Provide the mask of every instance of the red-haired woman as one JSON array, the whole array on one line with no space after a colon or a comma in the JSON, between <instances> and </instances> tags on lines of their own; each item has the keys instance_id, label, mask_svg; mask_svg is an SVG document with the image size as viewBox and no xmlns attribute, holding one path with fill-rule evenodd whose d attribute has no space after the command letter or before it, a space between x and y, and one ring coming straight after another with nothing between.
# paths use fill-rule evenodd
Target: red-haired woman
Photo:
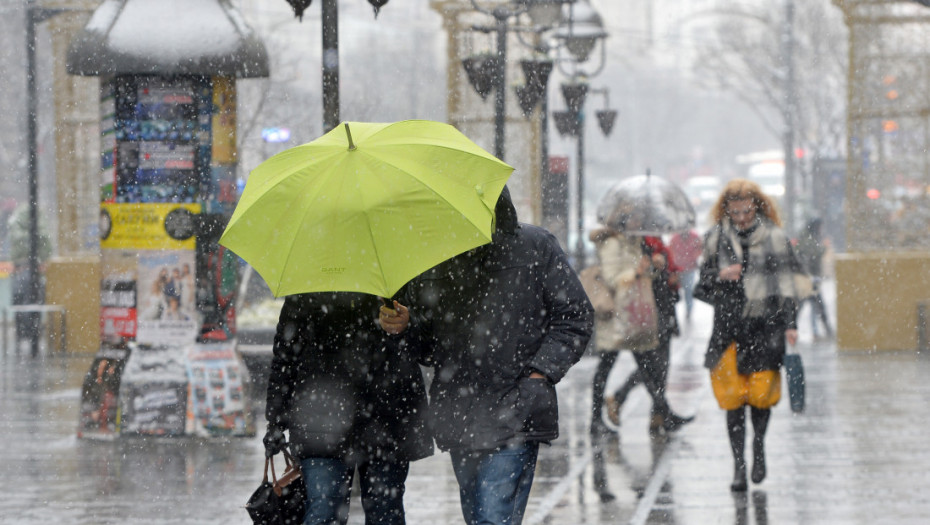
<instances>
[{"instance_id":1,"label":"red-haired woman","mask_svg":"<svg viewBox=\"0 0 930 525\"><path fill-rule=\"evenodd\" d=\"M803 270L781 225L775 202L753 182L736 178L726 185L711 212L713 226L705 237L701 275L701 287L710 292L714 306L714 324L704 365L710 369L713 391L720 407L727 411L727 427L734 460L734 478L730 490L737 492L747 491L747 468L745 459L746 409L748 404L753 431L753 460L751 478L754 483L760 483L766 476L764 439L772 408L781 397L780 371L787 343L794 344L797 339L796 317L799 306L796 278Z\"/></svg>"}]
</instances>

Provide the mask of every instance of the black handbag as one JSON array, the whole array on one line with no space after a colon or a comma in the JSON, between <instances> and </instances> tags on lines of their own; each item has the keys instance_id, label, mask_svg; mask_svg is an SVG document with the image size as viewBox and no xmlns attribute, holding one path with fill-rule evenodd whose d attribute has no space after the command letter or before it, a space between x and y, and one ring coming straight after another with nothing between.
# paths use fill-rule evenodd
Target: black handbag
<instances>
[{"instance_id":1,"label":"black handbag","mask_svg":"<svg viewBox=\"0 0 930 525\"><path fill-rule=\"evenodd\" d=\"M803 412L805 405L805 382L803 365L802 360L800 355L796 353L790 353L785 355L784 360L790 405L792 412L797 413Z\"/></svg>"},{"instance_id":2,"label":"black handbag","mask_svg":"<svg viewBox=\"0 0 930 525\"><path fill-rule=\"evenodd\" d=\"M715 284L711 278L705 278L705 271L702 269L699 280L695 285L692 291L692 297L695 299L708 304L713 305L716 298Z\"/></svg>"},{"instance_id":3,"label":"black handbag","mask_svg":"<svg viewBox=\"0 0 930 525\"><path fill-rule=\"evenodd\" d=\"M718 283L717 279L719 272L717 260L718 254L721 249L723 232L721 231L718 235L716 252L710 257L706 257L702 264L699 273L698 281L693 288L692 293L693 298L713 306L718 298Z\"/></svg>"},{"instance_id":4,"label":"black handbag","mask_svg":"<svg viewBox=\"0 0 930 525\"><path fill-rule=\"evenodd\" d=\"M306 490L299 463L284 451L286 468L281 478L276 477L273 458L266 458L262 483L252 494L245 506L252 520L254 525L298 525L304 522ZM271 482L268 477L269 465L271 470Z\"/></svg>"}]
</instances>

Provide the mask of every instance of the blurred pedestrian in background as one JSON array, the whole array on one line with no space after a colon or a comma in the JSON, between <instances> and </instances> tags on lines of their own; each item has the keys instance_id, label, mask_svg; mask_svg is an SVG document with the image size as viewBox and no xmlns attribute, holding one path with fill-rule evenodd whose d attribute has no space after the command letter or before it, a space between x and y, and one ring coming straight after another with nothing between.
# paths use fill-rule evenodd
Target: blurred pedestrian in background
<instances>
[{"instance_id":1,"label":"blurred pedestrian in background","mask_svg":"<svg viewBox=\"0 0 930 525\"><path fill-rule=\"evenodd\" d=\"M591 231L590 237L596 248L603 281L616 295L619 290L629 287L636 279L647 279L652 290L658 317L655 336L648 345L626 348L632 351L637 368L618 392L605 398L604 394L608 377L624 344L629 328L624 321L623 311L609 316L598 315L595 332L595 347L601 356L593 380L591 433L596 434L620 427L620 408L626 396L635 384L642 383L653 400L650 430L674 431L693 419L674 414L666 401L664 384L668 365L668 341L677 330L674 314L674 303L670 294L677 294L669 280L667 251L655 237L648 243L642 236L626 234L607 228Z\"/></svg>"},{"instance_id":2,"label":"blurred pedestrian in background","mask_svg":"<svg viewBox=\"0 0 930 525\"><path fill-rule=\"evenodd\" d=\"M693 229L680 233L676 233L671 237L668 247L677 266L681 290L684 296L686 312L686 320L690 321L693 305L693 289L697 276L700 258L703 246L700 236Z\"/></svg>"},{"instance_id":3,"label":"blurred pedestrian in background","mask_svg":"<svg viewBox=\"0 0 930 525\"><path fill-rule=\"evenodd\" d=\"M755 182L735 178L726 185L712 211L714 225L705 238L700 285L714 306L714 323L704 365L711 370L711 383L719 406L726 411L727 430L734 460L734 477L730 490L737 492L747 491L747 468L745 459L746 411L748 405L753 428L751 480L759 484L766 476L764 440L772 408L781 398L780 371L788 342L793 345L797 340L796 318L799 305L796 281L798 274L806 278L788 237L782 229L775 203Z\"/></svg>"},{"instance_id":4,"label":"blurred pedestrian in background","mask_svg":"<svg viewBox=\"0 0 930 525\"><path fill-rule=\"evenodd\" d=\"M664 400L666 390L671 351L671 338L680 334L677 318L676 305L679 300L679 269L672 255L659 236L644 236L643 241L643 252L651 261L652 289L656 304L658 346L649 354L650 362L659 391ZM644 373L638 367L613 394L606 399L609 421L619 423L619 414L628 395L637 384L644 384ZM657 404L653 403L648 431L653 434L666 430L671 431L676 430L680 424L665 425L665 415ZM689 422L692 418L681 418L681 423Z\"/></svg>"},{"instance_id":5,"label":"blurred pedestrian in background","mask_svg":"<svg viewBox=\"0 0 930 525\"><path fill-rule=\"evenodd\" d=\"M827 338L832 338L833 334L825 304L821 292L820 285L824 278L823 261L829 241L822 236L822 221L817 217L807 222L798 239L797 248L798 256L806 272L812 277L812 292L803 302L810 302L811 309L810 317L813 336L815 340L820 339L818 320L822 323Z\"/></svg>"},{"instance_id":6,"label":"blurred pedestrian in background","mask_svg":"<svg viewBox=\"0 0 930 525\"><path fill-rule=\"evenodd\" d=\"M433 444L425 423L427 401L424 383L416 355L377 325L380 300L375 296L360 293L323 292L287 296L283 305L274 341L267 395L266 417L269 425L264 440L267 456L273 456L287 447L300 462L307 491L305 525L346 524L348 517L352 481L357 468L366 524L400 525L406 522L403 501L410 462L433 454Z\"/></svg>"}]
</instances>

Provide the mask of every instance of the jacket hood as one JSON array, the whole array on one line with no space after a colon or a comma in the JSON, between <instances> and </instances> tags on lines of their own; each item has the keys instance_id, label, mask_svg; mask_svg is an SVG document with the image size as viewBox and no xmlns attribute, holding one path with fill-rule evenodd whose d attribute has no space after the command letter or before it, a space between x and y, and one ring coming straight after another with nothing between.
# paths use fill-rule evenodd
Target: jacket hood
<instances>
[{"instance_id":1,"label":"jacket hood","mask_svg":"<svg viewBox=\"0 0 930 525\"><path fill-rule=\"evenodd\" d=\"M505 186L500 195L495 208L495 235L504 234L514 235L519 227L517 213L512 201L509 189Z\"/></svg>"}]
</instances>

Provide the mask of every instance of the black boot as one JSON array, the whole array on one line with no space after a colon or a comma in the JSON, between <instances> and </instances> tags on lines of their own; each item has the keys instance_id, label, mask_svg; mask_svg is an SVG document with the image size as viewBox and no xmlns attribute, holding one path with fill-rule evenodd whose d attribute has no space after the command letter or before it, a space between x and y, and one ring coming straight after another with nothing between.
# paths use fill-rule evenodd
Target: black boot
<instances>
[{"instance_id":1,"label":"black boot","mask_svg":"<svg viewBox=\"0 0 930 525\"><path fill-rule=\"evenodd\" d=\"M764 446L764 440L771 412L770 409L760 409L752 407L751 410L751 416L753 427L753 455L752 480L755 483L760 483L766 478L766 470Z\"/></svg>"},{"instance_id":2,"label":"black boot","mask_svg":"<svg viewBox=\"0 0 930 525\"><path fill-rule=\"evenodd\" d=\"M734 461L734 478L730 488L732 492L745 492L747 489L747 481L745 457L745 408L741 407L727 412L727 429Z\"/></svg>"},{"instance_id":3,"label":"black boot","mask_svg":"<svg viewBox=\"0 0 930 525\"><path fill-rule=\"evenodd\" d=\"M745 461L741 459L742 460L737 461L734 468L734 478L730 488L732 492L746 492L748 488L746 466Z\"/></svg>"},{"instance_id":4,"label":"black boot","mask_svg":"<svg viewBox=\"0 0 930 525\"><path fill-rule=\"evenodd\" d=\"M751 475L752 482L757 484L762 482L766 476L766 469L764 448L764 444L763 440L754 437L753 444L753 463Z\"/></svg>"}]
</instances>

